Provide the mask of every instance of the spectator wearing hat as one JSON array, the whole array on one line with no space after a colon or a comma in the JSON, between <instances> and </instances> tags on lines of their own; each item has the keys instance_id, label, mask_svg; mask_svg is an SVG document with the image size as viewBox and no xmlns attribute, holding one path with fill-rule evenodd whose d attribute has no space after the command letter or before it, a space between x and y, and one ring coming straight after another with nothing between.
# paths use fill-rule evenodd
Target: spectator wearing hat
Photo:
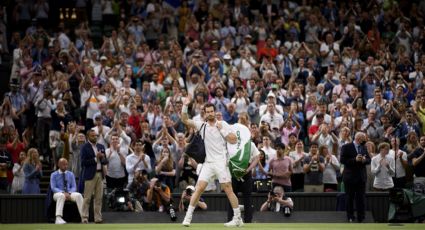
<instances>
[{"instance_id":1,"label":"spectator wearing hat","mask_svg":"<svg viewBox=\"0 0 425 230\"><path fill-rule=\"evenodd\" d=\"M111 68L108 66L107 65L108 58L105 56L101 56L100 59L100 65L94 67L95 82L98 84L101 82L105 83L109 77L109 72Z\"/></svg>"},{"instance_id":2,"label":"spectator wearing hat","mask_svg":"<svg viewBox=\"0 0 425 230\"><path fill-rule=\"evenodd\" d=\"M284 114L284 111L282 105L278 104L277 105L277 101L275 93L272 92L274 91L269 91L268 95L267 93L267 98L266 102L268 103L264 104L263 102L259 109L259 112L260 116L265 115L263 114L267 113L268 105L270 103L274 104L275 109L276 113L280 114Z\"/></svg>"},{"instance_id":3,"label":"spectator wearing hat","mask_svg":"<svg viewBox=\"0 0 425 230\"><path fill-rule=\"evenodd\" d=\"M112 128L104 125L103 124L103 117L101 113L99 112L98 112L93 115L94 127L91 129L94 130L97 136L97 143L107 146L108 141L107 136L111 129Z\"/></svg>"}]
</instances>

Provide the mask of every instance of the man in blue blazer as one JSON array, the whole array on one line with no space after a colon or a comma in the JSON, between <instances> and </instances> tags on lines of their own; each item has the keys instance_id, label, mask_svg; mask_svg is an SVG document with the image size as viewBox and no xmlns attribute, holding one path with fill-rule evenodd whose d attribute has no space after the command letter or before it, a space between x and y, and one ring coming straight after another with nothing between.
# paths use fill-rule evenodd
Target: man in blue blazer
<instances>
[{"instance_id":1,"label":"man in blue blazer","mask_svg":"<svg viewBox=\"0 0 425 230\"><path fill-rule=\"evenodd\" d=\"M103 192L103 179L104 175L103 171L104 165L109 164L105 155L105 147L102 145L97 143L97 135L95 131L91 129L92 130L87 131L87 136L88 142L83 145L80 152L81 164L82 171L81 174L81 179L84 185L84 199L83 208L82 223L88 223L89 209L93 193L94 195L94 219L95 223L103 223L101 210L102 206Z\"/></svg>"},{"instance_id":2,"label":"man in blue blazer","mask_svg":"<svg viewBox=\"0 0 425 230\"><path fill-rule=\"evenodd\" d=\"M66 222L62 219L63 213L63 209L65 201L69 200L70 201L76 202L80 215L82 217L83 202L83 198L81 194L77 192L77 188L73 172L67 170L68 166L68 162L65 158L61 158L58 162L59 169L51 174L50 183L51 189L53 193L53 198L56 202L56 217L55 224L65 224Z\"/></svg>"},{"instance_id":3,"label":"man in blue blazer","mask_svg":"<svg viewBox=\"0 0 425 230\"><path fill-rule=\"evenodd\" d=\"M362 132L357 132L355 135L354 142L346 144L342 146L340 160L343 165L344 163L343 180L344 181L347 204L346 208L347 212L347 218L349 222L353 222L355 218L354 215L354 205L353 207L354 200L356 201L357 217L357 222L363 222L365 215L365 195L367 175L366 169L366 165L371 163L371 159L369 155L365 146L366 140L366 134Z\"/></svg>"}]
</instances>

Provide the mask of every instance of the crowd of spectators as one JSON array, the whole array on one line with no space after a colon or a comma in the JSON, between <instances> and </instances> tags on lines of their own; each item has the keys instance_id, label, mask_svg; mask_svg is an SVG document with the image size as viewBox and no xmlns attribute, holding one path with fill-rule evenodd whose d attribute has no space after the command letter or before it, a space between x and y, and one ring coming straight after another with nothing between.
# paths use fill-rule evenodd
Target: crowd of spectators
<instances>
[{"instance_id":1,"label":"crowd of spectators","mask_svg":"<svg viewBox=\"0 0 425 230\"><path fill-rule=\"evenodd\" d=\"M86 131L93 129L97 136L97 142L104 145L109 163L105 168L107 188L163 188L168 192L181 191L195 183L197 162L183 154L185 145L195 130L186 128L180 119L183 96L191 99L190 113L194 120L203 120L203 105L208 102L215 104L217 119L233 124L239 120L248 121L253 141L261 151L261 160L254 173L255 179L262 180L272 177L273 184L282 186L286 191L338 191L341 187L339 158L341 146L352 141L355 133L360 130L367 134L367 146L371 159L376 155L383 158L388 153L396 160L391 162L391 177L395 177L393 185L404 187L416 177L425 177L425 162L417 161L425 146L425 94L423 89L425 65L425 2L401 0L338 1L218 0L182 1L177 7L166 0L137 0L121 1L107 0L77 1L73 9L60 14L75 14L78 22L75 28L60 16L57 28L49 27L49 4L44 0L18 0L12 13L0 7L0 53L11 56L10 91L5 94L0 111L0 170L1 190L12 184L12 169L15 177L11 191L15 193L42 176L40 160L56 170L56 161L62 157L69 160L69 168L78 177L80 173L80 148L86 141ZM369 171L370 181L368 189L388 189L389 180L381 180L379 164L388 165L377 158ZM97 37L93 31L98 26L104 30L102 37ZM382 142L391 143L378 150L376 146ZM218 191L213 183L208 190Z\"/></svg>"}]
</instances>

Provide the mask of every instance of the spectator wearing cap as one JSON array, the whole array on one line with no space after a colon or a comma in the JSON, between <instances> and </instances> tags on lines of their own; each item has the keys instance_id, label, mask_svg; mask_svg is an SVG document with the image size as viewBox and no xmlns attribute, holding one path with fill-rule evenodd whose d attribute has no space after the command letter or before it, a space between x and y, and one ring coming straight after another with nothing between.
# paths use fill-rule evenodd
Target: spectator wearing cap
<instances>
[{"instance_id":1,"label":"spectator wearing cap","mask_svg":"<svg viewBox=\"0 0 425 230\"><path fill-rule=\"evenodd\" d=\"M273 91L270 91L267 95L267 97L266 104L262 103L262 105L260 105L259 112L260 116L265 115L263 114L267 113L268 105L270 103L274 104L275 109L276 113L280 114L284 114L284 111L282 106L278 104L277 103L275 92L274 94Z\"/></svg>"},{"instance_id":2,"label":"spectator wearing cap","mask_svg":"<svg viewBox=\"0 0 425 230\"><path fill-rule=\"evenodd\" d=\"M5 96L7 96L10 102L11 107L14 111L17 117L17 118L14 119L14 124L17 129L18 129L19 133L22 133L24 128L26 125L25 116L24 112L27 110L26 105L26 101L20 89L19 82L18 84L18 79L14 78L16 79L12 79L9 85L11 91L6 93Z\"/></svg>"},{"instance_id":3,"label":"spectator wearing cap","mask_svg":"<svg viewBox=\"0 0 425 230\"><path fill-rule=\"evenodd\" d=\"M243 38L242 44L239 47L238 51L241 53L241 50L244 50L251 53L257 53L257 46L253 44L252 43L252 37L250 34L246 34ZM245 18L242 25L239 27L239 31L244 30L247 26L249 30L250 25L249 24L249 18ZM248 31L249 33L252 31Z\"/></svg>"},{"instance_id":4,"label":"spectator wearing cap","mask_svg":"<svg viewBox=\"0 0 425 230\"><path fill-rule=\"evenodd\" d=\"M112 128L104 125L103 124L103 117L101 113L99 112L98 112L93 115L94 127L92 128L95 132L97 136L97 143L107 146L107 135L111 129Z\"/></svg>"},{"instance_id":5,"label":"spectator wearing cap","mask_svg":"<svg viewBox=\"0 0 425 230\"><path fill-rule=\"evenodd\" d=\"M105 83L109 77L109 72L111 68L108 66L107 65L108 58L105 56L101 56L100 59L100 65L94 67L95 82L97 83L101 82Z\"/></svg>"},{"instance_id":6,"label":"spectator wearing cap","mask_svg":"<svg viewBox=\"0 0 425 230\"><path fill-rule=\"evenodd\" d=\"M236 68L232 65L231 60L232 62L232 58L230 54L225 54L223 57L223 65L222 63L223 71L223 75L227 76L228 77L233 69L234 68Z\"/></svg>"}]
</instances>

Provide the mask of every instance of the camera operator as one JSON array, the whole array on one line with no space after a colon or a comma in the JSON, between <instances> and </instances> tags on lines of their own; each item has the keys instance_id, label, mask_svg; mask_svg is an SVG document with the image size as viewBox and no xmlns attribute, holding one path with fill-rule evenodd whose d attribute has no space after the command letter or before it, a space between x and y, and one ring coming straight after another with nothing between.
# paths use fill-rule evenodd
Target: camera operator
<instances>
[{"instance_id":1,"label":"camera operator","mask_svg":"<svg viewBox=\"0 0 425 230\"><path fill-rule=\"evenodd\" d=\"M283 212L285 216L290 216L294 205L292 200L290 197L286 197L284 191L283 187L279 186L277 186L268 194L268 198L267 201L263 203L260 209L260 211L269 211L278 212L282 211Z\"/></svg>"},{"instance_id":2,"label":"camera operator","mask_svg":"<svg viewBox=\"0 0 425 230\"><path fill-rule=\"evenodd\" d=\"M190 202L191 197L194 191L195 191L195 187L192 185L190 185L186 187L186 188L182 193L181 198L179 204L179 212L183 212L187 211L188 206ZM207 205L204 201L203 198L200 198L196 208L199 210L205 210L207 209Z\"/></svg>"},{"instance_id":3,"label":"camera operator","mask_svg":"<svg viewBox=\"0 0 425 230\"><path fill-rule=\"evenodd\" d=\"M140 212L144 210L142 206L146 203L147 195L147 190L149 189L150 185L149 181L147 177L148 172L145 170L139 170L135 172L134 177L132 181L128 187L130 200L129 200L127 204L129 209L136 212Z\"/></svg>"}]
</instances>

